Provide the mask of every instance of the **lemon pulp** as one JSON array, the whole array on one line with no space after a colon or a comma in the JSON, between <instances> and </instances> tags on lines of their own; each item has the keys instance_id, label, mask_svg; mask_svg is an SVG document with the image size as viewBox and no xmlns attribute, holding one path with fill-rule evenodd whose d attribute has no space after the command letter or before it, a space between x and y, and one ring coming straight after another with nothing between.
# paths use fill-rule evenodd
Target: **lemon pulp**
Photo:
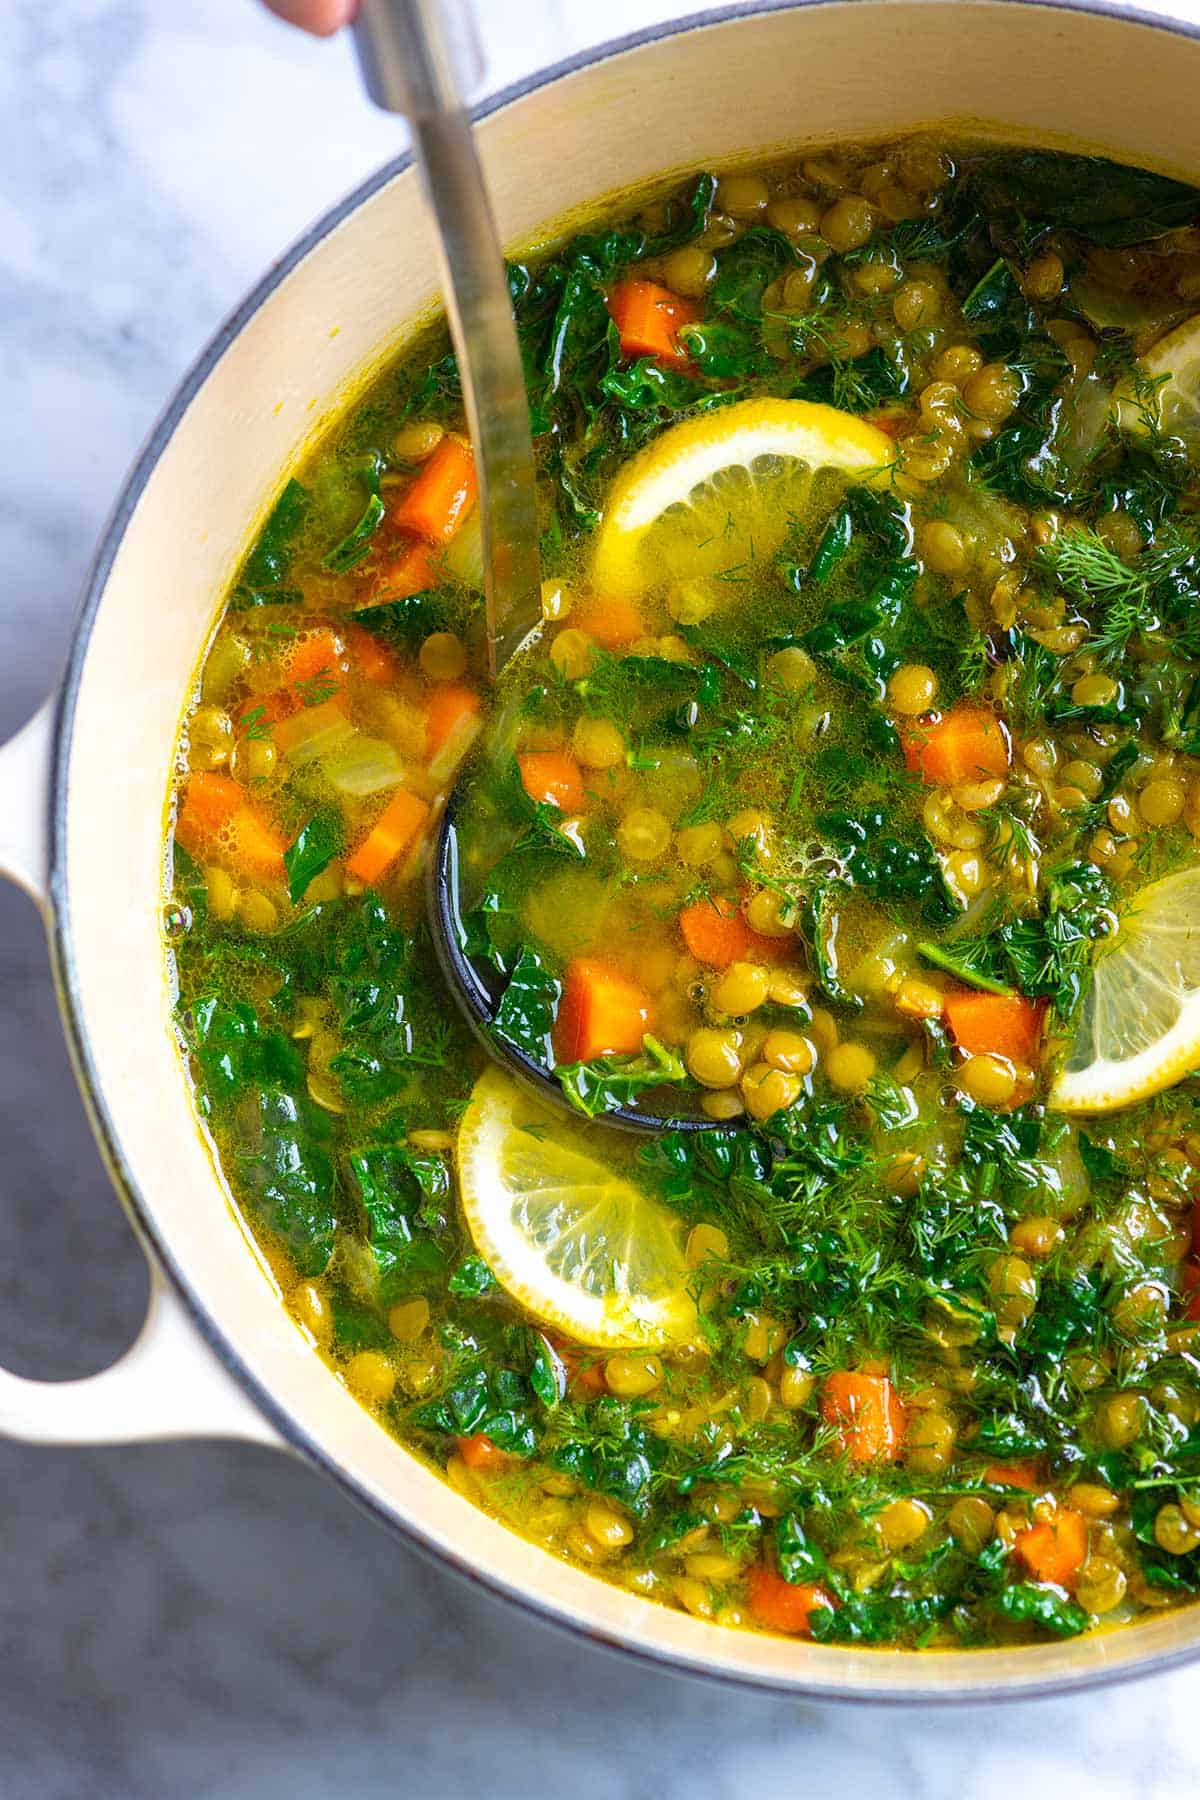
<instances>
[{"instance_id":1,"label":"lemon pulp","mask_svg":"<svg viewBox=\"0 0 1200 1800\"><path fill-rule=\"evenodd\" d=\"M727 576L779 549L793 519L803 514L815 499L814 483L833 472L858 480L890 480L896 447L887 435L857 416L820 403L784 398L742 401L701 414L664 431L624 467L609 490L593 553L592 580L598 593L635 593L663 581Z\"/></svg>"},{"instance_id":2,"label":"lemon pulp","mask_svg":"<svg viewBox=\"0 0 1200 1800\"><path fill-rule=\"evenodd\" d=\"M1122 429L1139 436L1154 428L1192 443L1200 441L1200 315L1194 315L1167 333L1139 359L1139 367L1146 381L1158 384L1139 401L1132 382L1124 379L1114 391L1118 421Z\"/></svg>"},{"instance_id":3,"label":"lemon pulp","mask_svg":"<svg viewBox=\"0 0 1200 1800\"><path fill-rule=\"evenodd\" d=\"M1150 885L1136 897L1111 944L1098 949L1092 981L1082 1007L1075 1040L1052 1087L1049 1104L1057 1110L1074 1113L1108 1112L1153 1096L1200 1067L1200 869L1188 869Z\"/></svg>"},{"instance_id":4,"label":"lemon pulp","mask_svg":"<svg viewBox=\"0 0 1200 1800\"><path fill-rule=\"evenodd\" d=\"M496 1068L480 1076L463 1117L458 1138L458 1165L463 1209L475 1245L504 1289L528 1311L583 1343L603 1348L653 1348L686 1338L695 1329L696 1315L688 1290L681 1227L673 1214L591 1150L591 1131L533 1097Z\"/></svg>"}]
</instances>

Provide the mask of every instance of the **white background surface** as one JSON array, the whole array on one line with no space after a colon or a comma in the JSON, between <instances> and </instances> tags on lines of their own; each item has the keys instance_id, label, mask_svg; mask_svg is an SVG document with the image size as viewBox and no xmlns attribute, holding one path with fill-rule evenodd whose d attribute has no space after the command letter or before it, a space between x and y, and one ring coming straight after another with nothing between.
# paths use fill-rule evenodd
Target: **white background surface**
<instances>
[{"instance_id":1,"label":"white background surface","mask_svg":"<svg viewBox=\"0 0 1200 1800\"><path fill-rule=\"evenodd\" d=\"M463 1587L399 1548L318 1479L268 1453L208 1444L112 1451L52 1451L0 1445L0 1796L2 1800L367 1799L399 1793L431 1800L570 1794L572 1800L778 1800L799 1793L952 1800L990 1797L1176 1800L1196 1790L1198 1669L1090 1697L953 1713L832 1710L708 1689L642 1671L565 1640ZM0 0L0 733L14 729L53 681L91 549L131 458L183 371L242 292L310 220L398 148L396 127L362 102L347 44L311 44L268 21L250 0ZM65 1377L101 1366L132 1338L144 1304L145 1274L89 1138L61 1044L38 924L22 898L0 890L0 1357L23 1372ZM650 0L489 0L486 15L493 87L588 43L681 11Z\"/></svg>"}]
</instances>

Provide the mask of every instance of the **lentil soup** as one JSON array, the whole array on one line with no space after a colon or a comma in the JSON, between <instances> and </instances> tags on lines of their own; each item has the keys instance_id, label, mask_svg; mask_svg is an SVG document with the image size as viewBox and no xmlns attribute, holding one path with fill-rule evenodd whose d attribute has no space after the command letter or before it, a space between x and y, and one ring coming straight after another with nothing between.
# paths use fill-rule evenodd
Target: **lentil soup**
<instances>
[{"instance_id":1,"label":"lentil soup","mask_svg":"<svg viewBox=\"0 0 1200 1800\"><path fill-rule=\"evenodd\" d=\"M197 1105L233 1198L311 1344L383 1426L514 1530L638 1593L725 1624L861 1645L990 1645L1077 1634L1200 1591L1200 1312L1192 1212L1200 1155L1200 523L1200 194L1164 178L1083 158L916 139L692 180L510 272L540 463L545 625L490 694L483 673L480 524L453 354L431 334L374 384L284 489L228 597L183 728L170 836L166 942ZM426 935L423 869L453 791L462 947L497 992L494 1037L542 1065L558 1099L535 1098L492 1062L450 1000ZM617 1130L607 1115L641 1107L667 1120L655 1134Z\"/></svg>"}]
</instances>

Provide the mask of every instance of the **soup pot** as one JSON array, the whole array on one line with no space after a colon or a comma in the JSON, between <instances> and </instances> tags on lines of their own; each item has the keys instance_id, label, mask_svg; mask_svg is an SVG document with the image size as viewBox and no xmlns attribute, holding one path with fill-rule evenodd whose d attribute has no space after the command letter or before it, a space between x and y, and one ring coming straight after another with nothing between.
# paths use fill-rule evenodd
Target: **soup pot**
<instances>
[{"instance_id":1,"label":"soup pot","mask_svg":"<svg viewBox=\"0 0 1200 1800\"><path fill-rule=\"evenodd\" d=\"M1066 1642L1003 1650L899 1652L828 1647L724 1629L650 1603L554 1559L477 1510L380 1429L300 1336L235 1210L197 1123L174 1035L161 925L165 807L177 729L225 589L286 473L325 424L435 303L431 233L411 163L392 164L327 217L277 265L219 334L174 398L122 493L89 581L62 688L0 755L0 864L44 909L67 1034L95 1129L152 1267L150 1311L134 1347L103 1374L54 1385L0 1372L0 1430L30 1441L93 1443L198 1435L238 1437L300 1453L401 1536L543 1618L672 1668L822 1697L906 1700L1028 1695L1148 1671L1200 1654L1200 1605ZM488 101L477 121L504 241L529 246L544 228L663 173L664 146L680 173L836 139L871 140L927 125L1079 147L1200 180L1200 26L1060 0L794 0L705 15L595 50Z\"/></svg>"}]
</instances>

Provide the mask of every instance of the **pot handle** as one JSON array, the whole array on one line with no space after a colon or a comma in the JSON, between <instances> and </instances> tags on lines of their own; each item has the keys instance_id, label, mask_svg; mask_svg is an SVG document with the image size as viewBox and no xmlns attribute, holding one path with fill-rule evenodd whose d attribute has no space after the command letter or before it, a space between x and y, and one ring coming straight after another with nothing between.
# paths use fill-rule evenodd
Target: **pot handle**
<instances>
[{"instance_id":1,"label":"pot handle","mask_svg":"<svg viewBox=\"0 0 1200 1800\"><path fill-rule=\"evenodd\" d=\"M287 1445L218 1360L172 1287L152 1259L149 1305L142 1328L132 1346L108 1369L81 1379L56 1382L24 1378L0 1368L0 1435L45 1444L106 1444L198 1436L238 1438L283 1449ZM0 873L25 889L49 919L49 802L57 699L53 695L23 728L0 749Z\"/></svg>"},{"instance_id":2,"label":"pot handle","mask_svg":"<svg viewBox=\"0 0 1200 1800\"><path fill-rule=\"evenodd\" d=\"M131 1347L110 1368L85 1378L58 1382L27 1379L0 1368L0 1435L32 1443L63 1445L99 1445L199 1437L234 1438L282 1449L289 1447L218 1362L174 1291L152 1261L150 1295L145 1322Z\"/></svg>"},{"instance_id":3,"label":"pot handle","mask_svg":"<svg viewBox=\"0 0 1200 1800\"><path fill-rule=\"evenodd\" d=\"M23 887L46 916L49 911L49 830L51 770L57 695L51 695L28 721L0 750L0 875Z\"/></svg>"}]
</instances>

